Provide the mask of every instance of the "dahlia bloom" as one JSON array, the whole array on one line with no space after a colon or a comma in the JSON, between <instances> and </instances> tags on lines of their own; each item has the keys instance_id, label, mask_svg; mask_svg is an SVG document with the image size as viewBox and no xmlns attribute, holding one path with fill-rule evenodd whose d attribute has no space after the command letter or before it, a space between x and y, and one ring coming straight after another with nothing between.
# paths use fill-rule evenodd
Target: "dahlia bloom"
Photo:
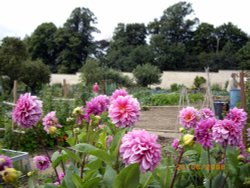
<instances>
[{"instance_id":1,"label":"dahlia bloom","mask_svg":"<svg viewBox=\"0 0 250 188\"><path fill-rule=\"evenodd\" d=\"M203 119L214 118L215 116L214 112L209 108L204 108L199 111L201 119Z\"/></svg>"},{"instance_id":2,"label":"dahlia bloom","mask_svg":"<svg viewBox=\"0 0 250 188\"><path fill-rule=\"evenodd\" d=\"M229 145L234 146L239 146L241 139L242 134L241 133L241 128L235 124L232 120L224 119L225 120L220 120L216 122L212 129L213 139L218 143L225 147L225 146Z\"/></svg>"},{"instance_id":3,"label":"dahlia bloom","mask_svg":"<svg viewBox=\"0 0 250 188\"><path fill-rule=\"evenodd\" d=\"M21 95L18 100L12 113L12 118L15 123L20 126L24 128L30 128L36 124L38 122L42 115L42 101L38 100L36 96L31 96L31 94L30 93L26 93L22 95Z\"/></svg>"},{"instance_id":4,"label":"dahlia bloom","mask_svg":"<svg viewBox=\"0 0 250 188\"><path fill-rule=\"evenodd\" d=\"M45 170L49 167L50 163L49 158L46 156L35 156L33 159L33 160L35 164L37 169L40 170Z\"/></svg>"},{"instance_id":5,"label":"dahlia bloom","mask_svg":"<svg viewBox=\"0 0 250 188\"><path fill-rule=\"evenodd\" d=\"M99 91L99 85L96 83L95 83L92 88L92 90L94 93L98 93Z\"/></svg>"},{"instance_id":6,"label":"dahlia bloom","mask_svg":"<svg viewBox=\"0 0 250 188\"><path fill-rule=\"evenodd\" d=\"M157 143L157 136L148 132L144 130L134 130L124 135L119 151L122 158L126 166L127 165L133 164L135 163L139 163L140 167L140 171L143 173L147 171L153 171L159 163L161 159L161 145Z\"/></svg>"},{"instance_id":7,"label":"dahlia bloom","mask_svg":"<svg viewBox=\"0 0 250 188\"><path fill-rule=\"evenodd\" d=\"M54 111L49 112L43 119L43 123L42 124L44 125L44 129L47 133L47 134L51 133L51 130L50 132L51 128L55 127L54 128L60 127L58 128L62 127L58 122L58 120L56 116L56 112Z\"/></svg>"},{"instance_id":8,"label":"dahlia bloom","mask_svg":"<svg viewBox=\"0 0 250 188\"><path fill-rule=\"evenodd\" d=\"M58 175L58 181L53 184L55 185L61 185L63 179L65 175L63 172L60 172Z\"/></svg>"},{"instance_id":9,"label":"dahlia bloom","mask_svg":"<svg viewBox=\"0 0 250 188\"><path fill-rule=\"evenodd\" d=\"M96 97L95 97L88 102L86 104L85 113L84 118L89 121L90 120L90 116L91 114L96 115L100 115L105 111L108 109L109 103L109 97L105 95L100 95Z\"/></svg>"},{"instance_id":10,"label":"dahlia bloom","mask_svg":"<svg viewBox=\"0 0 250 188\"><path fill-rule=\"evenodd\" d=\"M198 122L198 117L199 113L198 110L192 107L186 107L181 110L179 114L180 122L184 127L184 128L188 129L196 126L197 120Z\"/></svg>"},{"instance_id":11,"label":"dahlia bloom","mask_svg":"<svg viewBox=\"0 0 250 188\"><path fill-rule=\"evenodd\" d=\"M118 98L116 97L123 96L127 96L128 94L128 92L124 89L118 89L116 90L112 93L111 100L112 101L116 99Z\"/></svg>"},{"instance_id":12,"label":"dahlia bloom","mask_svg":"<svg viewBox=\"0 0 250 188\"><path fill-rule=\"evenodd\" d=\"M247 114L243 109L239 109L235 107L231 109L230 109L226 116L226 120L227 119L231 120L236 124L242 129L243 129L246 123L247 119Z\"/></svg>"},{"instance_id":13,"label":"dahlia bloom","mask_svg":"<svg viewBox=\"0 0 250 188\"><path fill-rule=\"evenodd\" d=\"M17 179L21 174L21 172L16 170L17 169L11 168L6 167L2 172L1 170L1 174L3 181L4 179L4 182L8 184L11 183L15 182Z\"/></svg>"},{"instance_id":14,"label":"dahlia bloom","mask_svg":"<svg viewBox=\"0 0 250 188\"><path fill-rule=\"evenodd\" d=\"M114 124L118 127L122 128L126 127L130 127L134 125L134 123L138 120L139 116L140 106L138 101L134 98L128 95L129 96L119 96L114 100L112 101L110 106L109 109L109 116Z\"/></svg>"},{"instance_id":15,"label":"dahlia bloom","mask_svg":"<svg viewBox=\"0 0 250 188\"><path fill-rule=\"evenodd\" d=\"M172 141L171 147L172 145L172 149L173 147L176 151L178 149L179 145L179 140L180 139L176 138Z\"/></svg>"},{"instance_id":16,"label":"dahlia bloom","mask_svg":"<svg viewBox=\"0 0 250 188\"><path fill-rule=\"evenodd\" d=\"M213 136L212 135L212 130L213 126L216 122L217 121L213 118L208 118L210 119L202 119L198 122L196 127L195 130L195 135L198 143L200 143L203 147L203 148L207 149L212 147Z\"/></svg>"},{"instance_id":17,"label":"dahlia bloom","mask_svg":"<svg viewBox=\"0 0 250 188\"><path fill-rule=\"evenodd\" d=\"M12 162L11 158L8 157L3 155L0 155L0 171L4 170L5 168L6 167L11 168L12 166Z\"/></svg>"}]
</instances>

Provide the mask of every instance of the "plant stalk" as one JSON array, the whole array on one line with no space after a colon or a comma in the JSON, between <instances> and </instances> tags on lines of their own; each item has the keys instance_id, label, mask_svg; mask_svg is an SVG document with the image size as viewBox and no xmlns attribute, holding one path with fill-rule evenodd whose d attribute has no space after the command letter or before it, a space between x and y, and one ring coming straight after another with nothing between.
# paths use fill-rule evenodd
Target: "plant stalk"
<instances>
[{"instance_id":1,"label":"plant stalk","mask_svg":"<svg viewBox=\"0 0 250 188\"><path fill-rule=\"evenodd\" d=\"M173 188L177 173L178 169L178 165L179 165L183 155L184 151L184 149L183 148L179 148L181 149L179 158L178 159L175 169L173 177L171 183L170 188Z\"/></svg>"}]
</instances>

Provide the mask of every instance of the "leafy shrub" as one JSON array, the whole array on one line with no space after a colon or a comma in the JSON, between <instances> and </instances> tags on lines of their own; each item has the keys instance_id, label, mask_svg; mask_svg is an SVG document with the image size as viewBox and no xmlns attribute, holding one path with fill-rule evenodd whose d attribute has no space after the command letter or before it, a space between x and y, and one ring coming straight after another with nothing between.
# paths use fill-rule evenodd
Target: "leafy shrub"
<instances>
[{"instance_id":1,"label":"leafy shrub","mask_svg":"<svg viewBox=\"0 0 250 188\"><path fill-rule=\"evenodd\" d=\"M204 77L200 76L196 76L194 80L194 87L195 85L196 89L200 89L202 84L206 83L206 79Z\"/></svg>"},{"instance_id":2,"label":"leafy shrub","mask_svg":"<svg viewBox=\"0 0 250 188\"><path fill-rule=\"evenodd\" d=\"M174 83L170 85L170 89L172 92L176 92L180 90L184 85L176 84L178 83Z\"/></svg>"},{"instance_id":3,"label":"leafy shrub","mask_svg":"<svg viewBox=\"0 0 250 188\"><path fill-rule=\"evenodd\" d=\"M142 85L140 86L146 87L151 84L155 84L160 83L160 79L161 75L160 69L156 66L152 65L148 63L143 65L138 65L133 71L134 76L136 79L137 84Z\"/></svg>"},{"instance_id":4,"label":"leafy shrub","mask_svg":"<svg viewBox=\"0 0 250 188\"><path fill-rule=\"evenodd\" d=\"M222 89L220 85L216 83L214 84L212 84L211 89L213 91L222 91Z\"/></svg>"}]
</instances>

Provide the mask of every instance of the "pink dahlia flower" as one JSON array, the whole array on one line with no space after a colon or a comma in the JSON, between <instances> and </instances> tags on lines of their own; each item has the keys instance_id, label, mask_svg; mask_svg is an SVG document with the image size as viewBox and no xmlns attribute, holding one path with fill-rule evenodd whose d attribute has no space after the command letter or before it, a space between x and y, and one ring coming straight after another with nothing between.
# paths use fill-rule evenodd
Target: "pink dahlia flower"
<instances>
[{"instance_id":1,"label":"pink dahlia flower","mask_svg":"<svg viewBox=\"0 0 250 188\"><path fill-rule=\"evenodd\" d=\"M11 168L12 168L12 162L11 158L8 157L3 155L0 155L0 171L2 171L6 168L4 167Z\"/></svg>"},{"instance_id":2,"label":"pink dahlia flower","mask_svg":"<svg viewBox=\"0 0 250 188\"><path fill-rule=\"evenodd\" d=\"M161 159L161 145L157 143L157 136L148 132L144 130L134 130L124 135L120 148L120 154L126 166L127 165L133 164L135 163L139 163L140 167L140 171L144 173L144 172L149 171L153 171L159 163Z\"/></svg>"},{"instance_id":3,"label":"pink dahlia flower","mask_svg":"<svg viewBox=\"0 0 250 188\"><path fill-rule=\"evenodd\" d=\"M20 126L24 128L30 128L35 125L38 122L42 115L42 101L38 100L36 96L31 96L31 94L30 93L26 93L22 95L21 95L18 100L12 113L12 118L15 123Z\"/></svg>"},{"instance_id":4,"label":"pink dahlia flower","mask_svg":"<svg viewBox=\"0 0 250 188\"><path fill-rule=\"evenodd\" d=\"M99 85L96 83L95 83L92 88L92 89L94 93L98 93L99 91Z\"/></svg>"},{"instance_id":5,"label":"pink dahlia flower","mask_svg":"<svg viewBox=\"0 0 250 188\"><path fill-rule=\"evenodd\" d=\"M172 143L171 145L176 151L178 149L179 145L179 139L175 138Z\"/></svg>"},{"instance_id":6,"label":"pink dahlia flower","mask_svg":"<svg viewBox=\"0 0 250 188\"><path fill-rule=\"evenodd\" d=\"M90 116L91 114L94 115L100 115L105 111L108 109L109 103L109 97L105 95L100 95L92 99L88 102L86 104L86 108L84 109L85 113L85 119L89 121L90 120Z\"/></svg>"},{"instance_id":7,"label":"pink dahlia flower","mask_svg":"<svg viewBox=\"0 0 250 188\"><path fill-rule=\"evenodd\" d=\"M65 175L63 172L60 172L58 175L58 181L53 184L55 185L61 185L63 179Z\"/></svg>"},{"instance_id":8,"label":"pink dahlia flower","mask_svg":"<svg viewBox=\"0 0 250 188\"><path fill-rule=\"evenodd\" d=\"M40 170L45 170L49 167L50 163L50 161L48 157L46 156L35 156L33 159L33 160L35 164L37 169Z\"/></svg>"},{"instance_id":9,"label":"pink dahlia flower","mask_svg":"<svg viewBox=\"0 0 250 188\"><path fill-rule=\"evenodd\" d=\"M128 94L128 92L124 89L118 89L116 90L112 93L111 100L112 101L116 99L118 98L116 97L123 96L127 96Z\"/></svg>"},{"instance_id":10,"label":"pink dahlia flower","mask_svg":"<svg viewBox=\"0 0 250 188\"><path fill-rule=\"evenodd\" d=\"M188 129L196 126L197 120L198 122L198 117L199 113L198 110L192 107L186 107L181 110L179 114L180 122L184 127L184 128Z\"/></svg>"},{"instance_id":11,"label":"pink dahlia flower","mask_svg":"<svg viewBox=\"0 0 250 188\"><path fill-rule=\"evenodd\" d=\"M247 114L243 109L239 109L235 107L231 109L230 109L226 116L226 119L232 120L233 122L239 126L240 126L241 129L243 129L246 123L247 119Z\"/></svg>"},{"instance_id":12,"label":"pink dahlia flower","mask_svg":"<svg viewBox=\"0 0 250 188\"><path fill-rule=\"evenodd\" d=\"M62 127L58 122L58 120L56 116L56 112L54 111L49 112L43 119L43 123L42 124L44 125L44 129L48 134L50 133L49 128L52 127L60 127L58 128Z\"/></svg>"},{"instance_id":13,"label":"pink dahlia flower","mask_svg":"<svg viewBox=\"0 0 250 188\"><path fill-rule=\"evenodd\" d=\"M234 146L239 146L241 139L242 139L241 128L235 124L232 120L224 119L225 120L220 120L216 122L212 129L213 137L214 140L218 143L225 147L225 146L229 145Z\"/></svg>"},{"instance_id":14,"label":"pink dahlia flower","mask_svg":"<svg viewBox=\"0 0 250 188\"><path fill-rule=\"evenodd\" d=\"M210 118L208 119L202 119L198 122L196 127L195 130L195 134L197 142L201 144L203 147L203 148L207 149L212 147L213 136L212 135L212 129L216 121L214 118Z\"/></svg>"},{"instance_id":15,"label":"pink dahlia flower","mask_svg":"<svg viewBox=\"0 0 250 188\"><path fill-rule=\"evenodd\" d=\"M109 108L109 116L114 124L118 127L122 128L126 127L130 127L134 125L135 122L139 119L139 115L140 107L139 102L134 98L128 95L129 96L119 96L114 100L112 102Z\"/></svg>"},{"instance_id":16,"label":"pink dahlia flower","mask_svg":"<svg viewBox=\"0 0 250 188\"><path fill-rule=\"evenodd\" d=\"M199 111L201 119L215 118L215 115L213 111L209 108L204 108Z\"/></svg>"}]
</instances>

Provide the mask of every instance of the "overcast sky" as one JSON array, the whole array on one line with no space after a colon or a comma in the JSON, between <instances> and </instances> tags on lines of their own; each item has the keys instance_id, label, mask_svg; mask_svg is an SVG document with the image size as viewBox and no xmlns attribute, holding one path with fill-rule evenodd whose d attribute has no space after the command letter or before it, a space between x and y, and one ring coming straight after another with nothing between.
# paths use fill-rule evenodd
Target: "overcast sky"
<instances>
[{"instance_id":1,"label":"overcast sky","mask_svg":"<svg viewBox=\"0 0 250 188\"><path fill-rule=\"evenodd\" d=\"M147 24L155 18L159 18L163 15L163 11L170 6L180 1L176 0L2 0L0 6L0 40L4 37L9 36L13 36L22 38L26 35L30 35L36 28L39 25L46 22L53 22L58 27L62 26L74 8L79 7L85 7L90 9L94 13L97 18L98 23L96 26L101 32L101 34L95 35L96 39L106 39L111 38L114 30L118 23L143 23ZM230 21L244 31L250 35L250 22L249 20L250 14L249 10L250 0L186 0L191 3L194 10L195 16L199 18L201 22L206 22L218 26Z\"/></svg>"}]
</instances>

